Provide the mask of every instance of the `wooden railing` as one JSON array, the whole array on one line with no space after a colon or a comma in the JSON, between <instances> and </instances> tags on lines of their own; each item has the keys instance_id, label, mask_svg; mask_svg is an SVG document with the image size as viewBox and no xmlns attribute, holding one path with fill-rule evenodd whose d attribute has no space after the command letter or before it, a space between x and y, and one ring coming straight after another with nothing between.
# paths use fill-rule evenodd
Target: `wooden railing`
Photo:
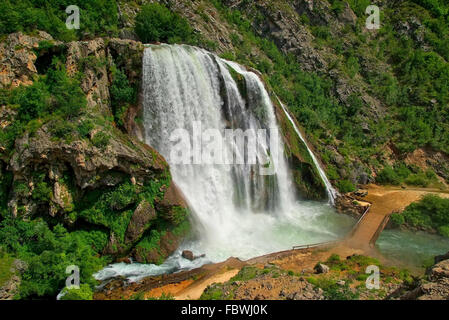
<instances>
[{"instance_id":1,"label":"wooden railing","mask_svg":"<svg viewBox=\"0 0 449 320\"><path fill-rule=\"evenodd\" d=\"M382 222L379 226L372 238L371 237L369 244L371 245L369 246L374 246L381 233L384 229L385 227L388 223L392 214L388 214L383 218Z\"/></svg>"}]
</instances>

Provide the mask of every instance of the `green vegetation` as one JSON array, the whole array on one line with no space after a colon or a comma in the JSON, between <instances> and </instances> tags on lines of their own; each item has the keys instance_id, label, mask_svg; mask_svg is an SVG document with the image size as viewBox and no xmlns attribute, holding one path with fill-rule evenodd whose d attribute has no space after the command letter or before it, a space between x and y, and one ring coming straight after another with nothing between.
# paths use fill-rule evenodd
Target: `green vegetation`
<instances>
[{"instance_id":1,"label":"green vegetation","mask_svg":"<svg viewBox=\"0 0 449 320\"><path fill-rule=\"evenodd\" d=\"M68 265L77 265L80 269L81 283L87 284L93 287L96 283L92 275L104 266L109 260L105 257L99 257L98 255L107 243L108 236L105 232L92 230L68 232L61 224L51 226L40 218L29 221L24 221L19 219L5 218L0 224L0 244L6 252L15 256L28 264L28 269L24 272L19 290L18 298L26 298L56 296L59 289L63 288L67 275L65 271Z\"/></svg>"},{"instance_id":2,"label":"green vegetation","mask_svg":"<svg viewBox=\"0 0 449 320\"><path fill-rule=\"evenodd\" d=\"M15 259L11 257L0 250L0 288L11 278L12 274L11 270L14 260Z\"/></svg>"},{"instance_id":3,"label":"green vegetation","mask_svg":"<svg viewBox=\"0 0 449 320\"><path fill-rule=\"evenodd\" d=\"M222 55L228 59L232 59L260 70L278 95L288 106L298 120L305 128L309 139L320 153L324 164L331 166L335 156L322 146L331 145L345 160L338 166L350 169L341 171L333 171L332 180L353 180L348 174L353 164L377 169L385 167L384 159L385 145L390 143L397 149L399 156L425 146L449 153L448 91L449 61L449 25L447 19L448 4L436 1L405 1L399 4L385 4L381 11L382 27L379 32L368 37L363 31L366 16L365 8L372 3L367 0L347 1L359 18L355 27L347 25L341 30L332 30L304 14L300 20L316 37L312 44L327 52L332 51L332 55L322 54L328 61L328 71L302 72L296 57L282 54L274 43L258 36L258 22L264 20L264 13L248 1L236 8L229 9L222 1L216 0L213 3L230 24L237 27L239 34L230 38L237 50ZM335 95L336 81L328 75L329 71L338 71L339 79L344 76L354 91L344 102ZM359 88L368 86L368 93L385 105L386 111L377 119L371 116L370 107ZM422 24L423 28L413 27L407 36L398 26L411 19L416 16ZM416 185L426 185L431 179L422 175L412 174L406 183ZM344 9L344 1L330 0L331 8L336 16ZM426 51L416 39L421 37L426 44ZM391 72L384 69L385 63L391 64ZM342 190L352 189L343 181ZM242 12L256 12L250 18ZM273 4L273 10L281 10L281 3L278 8ZM254 55L256 47L262 54ZM343 46L342 35L345 41Z\"/></svg>"},{"instance_id":4,"label":"green vegetation","mask_svg":"<svg viewBox=\"0 0 449 320\"><path fill-rule=\"evenodd\" d=\"M137 88L131 86L125 74L121 69L117 69L114 64L111 70L111 74L113 78L113 81L110 87L111 103L112 110L114 115L115 122L120 126L124 126L124 117L128 108L132 104L136 103L137 95Z\"/></svg>"},{"instance_id":5,"label":"green vegetation","mask_svg":"<svg viewBox=\"0 0 449 320\"><path fill-rule=\"evenodd\" d=\"M351 291L348 283L342 286L337 284L337 280L321 277L312 277L307 277L307 281L313 285L322 289L324 293L325 298L328 300L355 300L359 298L358 294Z\"/></svg>"},{"instance_id":6,"label":"green vegetation","mask_svg":"<svg viewBox=\"0 0 449 320\"><path fill-rule=\"evenodd\" d=\"M261 274L262 270L258 268L249 266L244 266L239 272L239 273L229 280L232 282L233 281L247 281L252 279Z\"/></svg>"},{"instance_id":7,"label":"green vegetation","mask_svg":"<svg viewBox=\"0 0 449 320\"><path fill-rule=\"evenodd\" d=\"M345 193L352 192L356 190L356 189L352 182L348 180L341 180L336 183L336 185L340 192Z\"/></svg>"},{"instance_id":8,"label":"green vegetation","mask_svg":"<svg viewBox=\"0 0 449 320\"><path fill-rule=\"evenodd\" d=\"M420 168L412 166L408 166L402 163L397 163L394 167L388 166L384 167L379 173L376 178L376 182L380 184L399 185L404 184L416 186L426 187L433 183L437 183L438 181L436 174L430 169L424 172Z\"/></svg>"},{"instance_id":9,"label":"green vegetation","mask_svg":"<svg viewBox=\"0 0 449 320\"><path fill-rule=\"evenodd\" d=\"M78 39L82 37L93 37L97 35L114 35L118 34L118 21L117 4L116 0L49 0L44 2L40 0L25 0L21 1L5 0L0 2L0 35L8 34L14 32L20 31L27 32L34 32L38 30L46 31L58 40L69 41ZM77 5L80 9L80 30L75 29L71 30L67 29L65 23L68 15L64 10L70 5Z\"/></svg>"},{"instance_id":10,"label":"green vegetation","mask_svg":"<svg viewBox=\"0 0 449 320\"><path fill-rule=\"evenodd\" d=\"M411 227L426 230L436 230L441 236L449 237L449 199L442 198L438 196L429 194L425 196L421 201L410 204L402 213L394 213L391 218L394 225L399 226L405 225Z\"/></svg>"},{"instance_id":11,"label":"green vegetation","mask_svg":"<svg viewBox=\"0 0 449 320\"><path fill-rule=\"evenodd\" d=\"M93 300L93 294L92 290L90 286L86 284L80 284L80 288L69 288L71 289L64 288L63 292L61 293L65 294L61 297L61 300Z\"/></svg>"},{"instance_id":12,"label":"green vegetation","mask_svg":"<svg viewBox=\"0 0 449 320\"><path fill-rule=\"evenodd\" d=\"M193 36L193 31L186 20L159 3L151 3L142 7L139 13L137 14L135 24L135 31L143 43L158 42L166 42L170 43L183 42L189 42Z\"/></svg>"},{"instance_id":13,"label":"green vegetation","mask_svg":"<svg viewBox=\"0 0 449 320\"><path fill-rule=\"evenodd\" d=\"M71 121L78 117L86 107L86 98L80 87L79 83L76 79L68 77L63 63L57 56L53 61L51 67L45 76L41 76L30 86L21 86L14 90L1 92L0 100L1 100L12 109L17 111L17 118L8 126L0 132L0 145L4 145L6 150L12 150L14 141L26 131L32 134L45 123L50 122L52 123L51 129L55 136L61 138L70 137L74 126Z\"/></svg>"}]
</instances>

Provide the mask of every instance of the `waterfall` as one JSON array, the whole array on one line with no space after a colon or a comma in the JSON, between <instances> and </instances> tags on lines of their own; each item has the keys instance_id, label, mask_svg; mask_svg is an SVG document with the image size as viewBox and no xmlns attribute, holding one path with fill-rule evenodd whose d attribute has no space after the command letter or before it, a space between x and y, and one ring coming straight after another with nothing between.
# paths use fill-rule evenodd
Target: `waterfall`
<instances>
[{"instance_id":1,"label":"waterfall","mask_svg":"<svg viewBox=\"0 0 449 320\"><path fill-rule=\"evenodd\" d=\"M333 187L327 177L325 173L313 152L309 147L305 139L287 110L284 104L278 99L279 102L285 114L292 125L295 131L299 137L306 147L312 159L314 164L318 171L321 178L325 185L327 191L330 204L333 205L338 193Z\"/></svg>"},{"instance_id":2,"label":"waterfall","mask_svg":"<svg viewBox=\"0 0 449 320\"><path fill-rule=\"evenodd\" d=\"M294 187L286 159L271 100L262 82L257 75L232 62L220 58L202 49L185 45L163 45L149 45L145 50L143 61L143 95L145 138L147 143L160 152L169 162L173 179L184 194L192 211L192 220L198 239L185 245L189 249L205 254L210 260L217 261L233 256L244 258L286 249L298 243L307 243L335 238L339 232L332 226L323 228L317 221L329 214L333 210L319 203L306 202L298 203L294 195ZM216 133L239 129L243 131L267 132L260 140L257 134L255 162L245 163L251 156L237 152L234 141L218 142ZM242 163L204 163L205 148L210 158L221 152L226 155L233 153L246 161ZM268 168L274 168L274 172L267 174Z\"/></svg>"}]
</instances>

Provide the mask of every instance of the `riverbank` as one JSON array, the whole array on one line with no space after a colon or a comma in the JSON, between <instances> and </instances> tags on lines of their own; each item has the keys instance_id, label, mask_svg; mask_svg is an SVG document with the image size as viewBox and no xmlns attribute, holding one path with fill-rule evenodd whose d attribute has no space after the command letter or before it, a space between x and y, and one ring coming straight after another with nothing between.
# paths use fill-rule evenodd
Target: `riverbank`
<instances>
[{"instance_id":1,"label":"riverbank","mask_svg":"<svg viewBox=\"0 0 449 320\"><path fill-rule=\"evenodd\" d=\"M105 299L117 297L117 293L129 297L143 291L145 298L156 298L162 296L172 296L176 299L199 299L206 288L213 283L224 283L234 277L242 268L250 266L262 269L268 264L275 266L281 270L288 271L295 274L312 274L314 266L319 262L327 261L333 254L340 257L359 256L368 256L376 259L387 268L392 268L397 261L391 261L380 253L374 246L372 241L386 217L393 212L400 212L411 203L417 201L423 196L430 193L449 198L449 192L435 189L427 189L386 187L374 185L369 185L364 188L369 192L359 200L371 203L371 208L356 229L342 241L324 246L299 250L290 250L274 253L244 261L232 258L222 263L209 265L194 270L161 277L157 280L151 277L143 279L141 283L132 284L124 288L114 288L104 289L94 297L98 299ZM411 268L411 273L415 275L422 275L422 269ZM110 292L106 296L104 292Z\"/></svg>"}]
</instances>

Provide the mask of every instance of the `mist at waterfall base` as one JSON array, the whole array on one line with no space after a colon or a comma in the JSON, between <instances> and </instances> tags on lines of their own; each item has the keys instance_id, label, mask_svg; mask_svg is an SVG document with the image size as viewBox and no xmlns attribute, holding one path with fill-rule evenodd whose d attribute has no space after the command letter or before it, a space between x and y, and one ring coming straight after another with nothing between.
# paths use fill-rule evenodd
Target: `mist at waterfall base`
<instances>
[{"instance_id":1,"label":"mist at waterfall base","mask_svg":"<svg viewBox=\"0 0 449 320\"><path fill-rule=\"evenodd\" d=\"M201 123L203 129L225 130L230 128L244 130L277 129L270 132L279 132L272 102L262 82L257 75L232 62L224 60L202 49L184 45L152 45L145 49L143 65L143 97L145 137L146 143L158 150L169 162L173 180L183 193L191 209L192 237L185 240L178 250L161 265L126 264L122 263L109 266L95 275L100 280L122 275L133 281L149 275L156 275L198 267L207 263L223 261L230 257L246 259L274 252L291 249L295 245L313 244L337 239L345 235L355 223L352 218L336 214L330 203L299 200L294 192L294 186L284 153L282 139L279 135L278 157L271 156L275 153L265 142L256 141L264 156L272 161L277 173L269 176L258 175L258 168L265 163L258 157L259 164L222 165L218 164L179 164L171 162L172 133L181 128L193 133L193 123ZM182 250L190 250L196 255L206 255L191 262L181 257ZM235 79L235 73L243 80L245 93ZM222 147L230 152L234 151L232 144L225 142ZM325 179L328 195L333 196L335 192Z\"/></svg>"}]
</instances>

